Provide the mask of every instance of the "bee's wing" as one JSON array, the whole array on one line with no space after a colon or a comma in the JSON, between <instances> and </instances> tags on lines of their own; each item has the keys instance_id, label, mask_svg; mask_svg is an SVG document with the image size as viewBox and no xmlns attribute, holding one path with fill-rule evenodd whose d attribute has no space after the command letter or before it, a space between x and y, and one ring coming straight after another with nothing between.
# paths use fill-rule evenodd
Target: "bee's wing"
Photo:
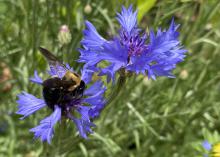
<instances>
[{"instance_id":1,"label":"bee's wing","mask_svg":"<svg viewBox=\"0 0 220 157\"><path fill-rule=\"evenodd\" d=\"M52 53L48 50L44 48L40 47L39 48L40 51L47 60L50 66L52 72L54 69L59 77L61 73L62 76L63 70L67 71L69 69L60 61L59 61L57 57L52 54Z\"/></svg>"},{"instance_id":2,"label":"bee's wing","mask_svg":"<svg viewBox=\"0 0 220 157\"><path fill-rule=\"evenodd\" d=\"M45 49L46 48L39 47L39 49L40 51L47 60L49 64L54 66L59 65L67 69L65 65L61 62L60 62L58 58L52 54L49 50Z\"/></svg>"}]
</instances>

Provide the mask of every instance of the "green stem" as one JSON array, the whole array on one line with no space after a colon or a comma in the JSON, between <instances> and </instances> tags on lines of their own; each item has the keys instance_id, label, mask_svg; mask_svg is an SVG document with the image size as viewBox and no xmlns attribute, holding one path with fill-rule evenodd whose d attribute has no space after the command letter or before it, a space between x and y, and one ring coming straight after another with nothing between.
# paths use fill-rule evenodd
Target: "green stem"
<instances>
[{"instance_id":1,"label":"green stem","mask_svg":"<svg viewBox=\"0 0 220 157\"><path fill-rule=\"evenodd\" d=\"M34 1L36 0L32 1L33 12L32 19L33 17L32 32L33 36L32 37L32 51L33 51L32 53L34 57L33 56L33 60L35 58L38 58L36 57L37 43L37 34L38 28L37 30L38 23L37 25L38 20L37 22L38 18L37 14L38 8L38 1ZM33 67L36 67L36 62L33 61Z\"/></svg>"},{"instance_id":2,"label":"green stem","mask_svg":"<svg viewBox=\"0 0 220 157\"><path fill-rule=\"evenodd\" d=\"M42 155L45 156L52 156L57 157L61 156L62 147L63 143L64 135L66 128L66 118L63 116L62 117L60 126L59 124L59 129L57 130L58 134L56 138L55 137L54 141L52 145L50 145L46 142L43 143L43 150Z\"/></svg>"},{"instance_id":3,"label":"green stem","mask_svg":"<svg viewBox=\"0 0 220 157\"><path fill-rule=\"evenodd\" d=\"M117 85L115 86L110 94L110 95L106 101L105 104L106 105L110 104L114 99L115 101L115 99L120 93L120 92L126 81L126 75L124 70L123 69L120 73L120 75L117 81Z\"/></svg>"},{"instance_id":4,"label":"green stem","mask_svg":"<svg viewBox=\"0 0 220 157\"><path fill-rule=\"evenodd\" d=\"M49 147L47 142L43 142L43 150L41 154L39 155L42 156L50 156L49 151Z\"/></svg>"},{"instance_id":5,"label":"green stem","mask_svg":"<svg viewBox=\"0 0 220 157\"><path fill-rule=\"evenodd\" d=\"M58 138L57 142L58 146L57 147L57 151L56 156L60 156L60 151L61 153L62 148L61 148L63 143L62 142L64 138L66 127L66 117L62 116L61 123L60 125ZM56 146L56 143L55 144Z\"/></svg>"}]
</instances>

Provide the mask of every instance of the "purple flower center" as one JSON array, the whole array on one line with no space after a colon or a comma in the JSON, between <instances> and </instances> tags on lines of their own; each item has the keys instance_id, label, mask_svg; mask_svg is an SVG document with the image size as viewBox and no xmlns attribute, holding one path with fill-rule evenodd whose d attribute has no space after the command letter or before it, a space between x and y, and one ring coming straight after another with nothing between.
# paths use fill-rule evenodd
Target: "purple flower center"
<instances>
[{"instance_id":1,"label":"purple flower center","mask_svg":"<svg viewBox=\"0 0 220 157\"><path fill-rule=\"evenodd\" d=\"M67 98L67 101L62 103L59 103L58 105L61 109L62 115L66 116L67 114L81 106L82 102L82 98L74 98L76 99L68 100Z\"/></svg>"},{"instance_id":2,"label":"purple flower center","mask_svg":"<svg viewBox=\"0 0 220 157\"><path fill-rule=\"evenodd\" d=\"M140 36L138 31L134 32L133 32L130 34L129 34L125 31L122 30L120 34L120 37L122 45L127 47L128 49L128 60L130 60L130 57L133 56L137 56L142 54L143 50L144 50L148 47L145 44L146 39L146 35L144 34L142 37Z\"/></svg>"}]
</instances>

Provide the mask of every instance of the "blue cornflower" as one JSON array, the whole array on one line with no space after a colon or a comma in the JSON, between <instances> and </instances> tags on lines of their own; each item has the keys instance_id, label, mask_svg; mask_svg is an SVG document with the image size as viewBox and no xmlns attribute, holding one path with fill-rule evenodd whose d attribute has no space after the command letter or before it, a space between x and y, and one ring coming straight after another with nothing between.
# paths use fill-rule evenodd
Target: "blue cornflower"
<instances>
[{"instance_id":1,"label":"blue cornflower","mask_svg":"<svg viewBox=\"0 0 220 157\"><path fill-rule=\"evenodd\" d=\"M83 138L87 138L87 133L92 133L91 127L95 127L95 124L91 123L91 119L97 117L104 106L105 101L103 95L106 89L101 81L97 81L84 91L83 97L74 99L65 104L56 104L53 109L48 106L48 107L54 111L51 115L40 121L40 124L34 128L29 130L35 134L35 138L39 138L43 141L46 141L51 144L51 140L54 134L54 127L57 122L60 121L62 116L69 119L74 122L80 134ZM17 114L23 115L22 119L23 119L32 114L38 110L47 106L47 105L44 99L40 99L26 92L22 92L18 97L17 103L19 104ZM53 77L55 76L61 78L66 74L66 69L61 66L54 67L50 65L50 70L47 72ZM92 72L85 69L81 71L82 75L82 79L87 85L90 81L90 77ZM34 77L29 80L37 84L42 85L43 81L38 75L35 71ZM80 118L73 115L74 110L81 115ZM67 65L68 70L72 71L72 69Z\"/></svg>"},{"instance_id":2,"label":"blue cornflower","mask_svg":"<svg viewBox=\"0 0 220 157\"><path fill-rule=\"evenodd\" d=\"M83 47L80 51L81 55L78 61L85 63L85 66L93 69L101 75L108 75L108 81L115 79L115 73L121 69L138 74L140 73L147 74L149 78L156 79L156 76L174 77L172 74L172 70L175 68L177 63L181 62L184 58L187 51L182 47L178 38L179 34L177 31L178 25L175 24L173 19L168 30L162 30L159 28L156 35L152 29L148 35L145 33L141 34L141 30L137 26L137 11L133 12L132 4L128 9L122 7L122 12L117 14L117 19L121 26L119 31L119 35L114 37L113 40L107 40L102 37L97 31L93 25L88 21L86 21L86 28L84 31L84 37L81 43ZM104 68L99 68L99 63L103 61L108 61L109 65Z\"/></svg>"}]
</instances>

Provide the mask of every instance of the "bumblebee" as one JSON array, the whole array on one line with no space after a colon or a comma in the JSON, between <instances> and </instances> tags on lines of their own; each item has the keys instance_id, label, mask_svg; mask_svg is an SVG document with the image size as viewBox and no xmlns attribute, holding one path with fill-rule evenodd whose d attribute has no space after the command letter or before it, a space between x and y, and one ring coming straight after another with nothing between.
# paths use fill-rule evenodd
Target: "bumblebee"
<instances>
[{"instance_id":1,"label":"bumblebee","mask_svg":"<svg viewBox=\"0 0 220 157\"><path fill-rule=\"evenodd\" d=\"M62 109L66 108L65 104L71 103L71 101L75 99L75 100L80 99L83 95L85 88L85 83L77 73L72 72L60 61L49 51L47 49L40 47L39 49L42 54L47 60L50 66L50 67L55 68L55 69L59 74L59 68L61 67L66 70L66 71L65 75L61 78L57 76L55 76L46 80L42 82L43 90L43 96L45 101L48 106L49 107L54 110L54 105L59 105Z\"/></svg>"}]
</instances>

